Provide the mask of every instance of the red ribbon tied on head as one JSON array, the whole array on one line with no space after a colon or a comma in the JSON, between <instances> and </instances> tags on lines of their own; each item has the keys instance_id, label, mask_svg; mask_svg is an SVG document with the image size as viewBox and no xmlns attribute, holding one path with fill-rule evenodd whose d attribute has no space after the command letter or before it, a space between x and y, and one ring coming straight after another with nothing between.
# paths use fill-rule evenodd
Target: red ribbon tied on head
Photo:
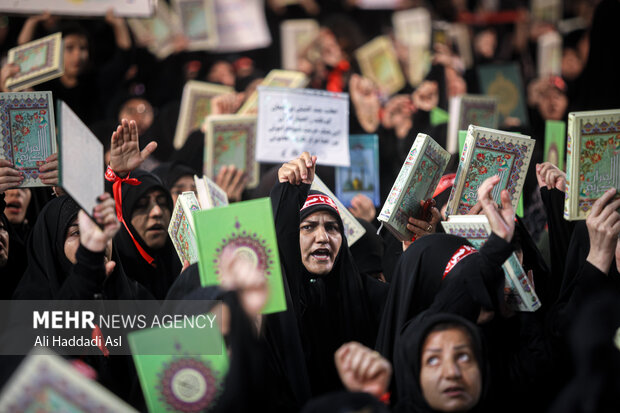
<instances>
[{"instance_id":1,"label":"red ribbon tied on head","mask_svg":"<svg viewBox=\"0 0 620 413\"><path fill-rule=\"evenodd\" d=\"M137 241L125 222L122 211L122 192L121 187L123 182L124 183L134 186L140 185L142 182L134 178L130 178L128 173L127 178L121 178L108 166L105 173L105 179L110 182L113 182L113 194L115 201L116 214L118 219L124 226L141 256L151 265L155 267L154 260L142 247Z\"/></svg>"}]
</instances>

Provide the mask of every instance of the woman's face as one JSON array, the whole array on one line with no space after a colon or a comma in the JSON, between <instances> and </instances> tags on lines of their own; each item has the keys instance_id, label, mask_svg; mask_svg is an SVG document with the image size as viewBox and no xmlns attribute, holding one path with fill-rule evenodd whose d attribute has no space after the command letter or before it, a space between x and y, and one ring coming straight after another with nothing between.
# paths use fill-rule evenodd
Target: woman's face
<instances>
[{"instance_id":1,"label":"woman's face","mask_svg":"<svg viewBox=\"0 0 620 413\"><path fill-rule=\"evenodd\" d=\"M10 189L5 191L5 198L6 204L5 213L10 223L15 224L20 224L24 222L26 214L31 198L31 191L27 188L21 188L17 189Z\"/></svg>"},{"instance_id":2,"label":"woman's face","mask_svg":"<svg viewBox=\"0 0 620 413\"><path fill-rule=\"evenodd\" d=\"M194 179L191 175L185 175L177 180L174 184L170 190L172 198L173 204L176 205L177 198L184 192L191 191L196 193L196 187Z\"/></svg>"},{"instance_id":3,"label":"woman's face","mask_svg":"<svg viewBox=\"0 0 620 413\"><path fill-rule=\"evenodd\" d=\"M330 213L326 211L318 211L306 217L300 224L300 246L302 261L306 269L311 273L317 275L321 275L328 274L332 269L342 243L342 237L338 220Z\"/></svg>"},{"instance_id":4,"label":"woman's face","mask_svg":"<svg viewBox=\"0 0 620 413\"><path fill-rule=\"evenodd\" d=\"M86 66L89 56L88 45L88 41L85 36L78 34L70 34L63 37L64 45L64 61L65 75L72 77L77 76L82 73Z\"/></svg>"},{"instance_id":5,"label":"woman's face","mask_svg":"<svg viewBox=\"0 0 620 413\"><path fill-rule=\"evenodd\" d=\"M142 196L137 202L132 212L131 223L139 235L149 248L156 249L162 248L165 244L168 238L168 234L167 230L171 216L171 212L168 206L168 199L166 194L159 189L155 189Z\"/></svg>"},{"instance_id":6,"label":"woman's face","mask_svg":"<svg viewBox=\"0 0 620 413\"><path fill-rule=\"evenodd\" d=\"M420 384L424 398L430 407L441 412L467 412L476 405L480 398L482 387L482 377L469 336L462 328L451 328L446 330L432 332L427 336L422 349L421 359Z\"/></svg>"}]
</instances>

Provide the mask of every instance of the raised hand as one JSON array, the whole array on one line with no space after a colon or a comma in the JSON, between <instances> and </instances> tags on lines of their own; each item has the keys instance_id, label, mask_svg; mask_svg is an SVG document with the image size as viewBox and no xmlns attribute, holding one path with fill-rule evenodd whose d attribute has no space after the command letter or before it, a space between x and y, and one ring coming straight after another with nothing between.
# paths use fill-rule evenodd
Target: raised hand
<instances>
[{"instance_id":1,"label":"raised hand","mask_svg":"<svg viewBox=\"0 0 620 413\"><path fill-rule=\"evenodd\" d=\"M94 209L93 214L97 224L90 219L84 211L80 211L78 217L78 222L80 234L80 242L84 247L93 252L103 252L109 241L111 241L120 228L120 224L116 216L115 205L114 200L109 193L105 193L99 197L100 203ZM97 225L98 223L102 228Z\"/></svg>"},{"instance_id":2,"label":"raised hand","mask_svg":"<svg viewBox=\"0 0 620 413\"><path fill-rule=\"evenodd\" d=\"M538 183L540 188L546 187L550 190L554 188L564 192L566 189L566 173L562 171L550 162L544 162L544 163L536 165L536 175Z\"/></svg>"},{"instance_id":3,"label":"raised hand","mask_svg":"<svg viewBox=\"0 0 620 413\"><path fill-rule=\"evenodd\" d=\"M278 172L278 178L280 183L287 182L293 185L300 185L301 183L312 184L314 178L317 156L312 156L307 152L303 152L300 157L282 165Z\"/></svg>"},{"instance_id":4,"label":"raised hand","mask_svg":"<svg viewBox=\"0 0 620 413\"><path fill-rule=\"evenodd\" d=\"M120 174L126 174L139 167L145 159L152 154L157 147L157 143L153 141L148 144L141 152L139 148L138 127L134 120L129 121L126 119L122 119L121 123L113 133L111 139L110 162L110 166L115 173Z\"/></svg>"},{"instance_id":5,"label":"raised hand","mask_svg":"<svg viewBox=\"0 0 620 413\"><path fill-rule=\"evenodd\" d=\"M496 175L486 179L477 190L478 200L481 204L485 215L486 215L492 230L495 234L509 242L512 240L515 228L514 218L515 214L511 202L510 196L507 190L502 190L500 197L501 201L501 210L491 196L494 186L500 182L500 177Z\"/></svg>"},{"instance_id":6,"label":"raised hand","mask_svg":"<svg viewBox=\"0 0 620 413\"><path fill-rule=\"evenodd\" d=\"M395 129L396 136L401 139L405 137L413 126L412 115L414 111L411 99L409 95L396 95L387 102L385 106L381 122L385 129Z\"/></svg>"},{"instance_id":7,"label":"raised hand","mask_svg":"<svg viewBox=\"0 0 620 413\"><path fill-rule=\"evenodd\" d=\"M226 192L229 202L237 202L241 200L241 197L247 183L247 174L242 170L238 169L233 165L221 167L215 179L215 183Z\"/></svg>"},{"instance_id":8,"label":"raised hand","mask_svg":"<svg viewBox=\"0 0 620 413\"><path fill-rule=\"evenodd\" d=\"M380 104L378 90L373 81L367 78L354 74L350 77L349 86L349 91L358 121L364 130L369 133L376 131L380 121L379 116Z\"/></svg>"},{"instance_id":9,"label":"raised hand","mask_svg":"<svg viewBox=\"0 0 620 413\"><path fill-rule=\"evenodd\" d=\"M335 363L341 380L347 389L354 392L367 392L378 398L382 396L387 390L390 380L392 372L391 364L377 352L370 349L357 342L350 342L341 346L335 353Z\"/></svg>"},{"instance_id":10,"label":"raised hand","mask_svg":"<svg viewBox=\"0 0 620 413\"><path fill-rule=\"evenodd\" d=\"M23 173L13 168L13 166L9 160L0 159L0 193L3 193L5 190L18 187L22 183L24 178Z\"/></svg>"},{"instance_id":11,"label":"raised hand","mask_svg":"<svg viewBox=\"0 0 620 413\"><path fill-rule=\"evenodd\" d=\"M429 112L438 105L439 101L439 90L437 82L433 81L423 81L413 93L412 98L413 103L416 108Z\"/></svg>"},{"instance_id":12,"label":"raised hand","mask_svg":"<svg viewBox=\"0 0 620 413\"><path fill-rule=\"evenodd\" d=\"M590 213L586 221L590 242L590 250L586 260L606 274L608 273L613 259L617 249L618 237L620 233L620 215L617 211L620 206L620 199L614 199L617 193L616 188L611 188L604 193L593 205Z\"/></svg>"},{"instance_id":13,"label":"raised hand","mask_svg":"<svg viewBox=\"0 0 620 413\"><path fill-rule=\"evenodd\" d=\"M363 219L369 222L371 222L375 219L376 215L376 209L372 200L368 197L362 194L356 194L351 201L351 207L348 208L351 213L357 218Z\"/></svg>"}]
</instances>

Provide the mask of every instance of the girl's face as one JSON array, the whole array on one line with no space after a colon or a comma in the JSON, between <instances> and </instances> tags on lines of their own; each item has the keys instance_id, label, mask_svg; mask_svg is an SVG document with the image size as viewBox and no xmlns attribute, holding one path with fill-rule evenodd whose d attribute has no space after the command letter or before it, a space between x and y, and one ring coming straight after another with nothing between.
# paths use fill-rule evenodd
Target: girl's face
<instances>
[{"instance_id":1,"label":"girl's face","mask_svg":"<svg viewBox=\"0 0 620 413\"><path fill-rule=\"evenodd\" d=\"M88 41L86 37L80 34L69 34L64 37L64 61L65 75L71 77L77 76L83 72L86 66L89 56L88 45Z\"/></svg>"},{"instance_id":2,"label":"girl's face","mask_svg":"<svg viewBox=\"0 0 620 413\"><path fill-rule=\"evenodd\" d=\"M462 328L450 328L446 330L431 332L426 338L422 350L421 359L420 384L424 398L430 407L440 412L467 412L477 404L481 396L482 384L481 373L474 352L470 337Z\"/></svg>"},{"instance_id":3,"label":"girl's face","mask_svg":"<svg viewBox=\"0 0 620 413\"><path fill-rule=\"evenodd\" d=\"M73 264L77 264L76 253L78 248L80 244L80 234L78 220L77 216L71 223L68 227L65 235L64 250L65 255L69 261ZM105 255L104 259L106 263L111 260L112 252L112 240L109 240L106 246L105 251Z\"/></svg>"}]
</instances>

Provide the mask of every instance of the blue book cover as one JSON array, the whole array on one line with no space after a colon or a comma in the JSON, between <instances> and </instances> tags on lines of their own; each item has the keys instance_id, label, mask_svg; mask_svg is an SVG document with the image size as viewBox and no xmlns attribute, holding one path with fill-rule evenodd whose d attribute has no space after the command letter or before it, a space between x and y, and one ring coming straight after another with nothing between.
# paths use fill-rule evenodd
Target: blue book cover
<instances>
[{"instance_id":1,"label":"blue book cover","mask_svg":"<svg viewBox=\"0 0 620 413\"><path fill-rule=\"evenodd\" d=\"M379 156L378 135L352 135L349 137L350 157L350 167L337 167L335 177L335 192L336 196L345 206L350 207L352 198L359 193L363 194L373 200L375 206L380 205L379 177Z\"/></svg>"}]
</instances>

